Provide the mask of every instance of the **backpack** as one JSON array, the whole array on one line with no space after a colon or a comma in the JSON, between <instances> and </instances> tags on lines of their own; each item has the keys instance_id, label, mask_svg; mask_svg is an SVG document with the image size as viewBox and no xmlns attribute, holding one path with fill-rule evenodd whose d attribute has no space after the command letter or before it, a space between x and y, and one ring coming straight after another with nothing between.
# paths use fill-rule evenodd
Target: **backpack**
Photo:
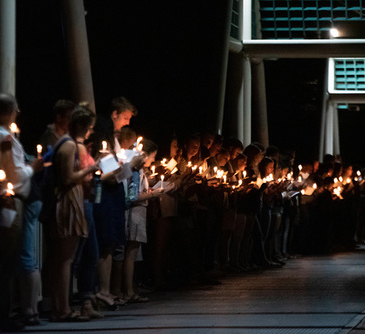
<instances>
[{"instance_id":1,"label":"backpack","mask_svg":"<svg viewBox=\"0 0 365 334\"><path fill-rule=\"evenodd\" d=\"M54 159L58 151L63 144L67 141L73 139L69 137L65 137L60 141L42 157L44 163L50 163L52 164L44 168L42 177L40 183L43 204L42 209L39 216L39 220L41 223L45 223L56 217L55 216L56 210L56 204L60 197L60 194L57 189L57 181L55 177L54 163ZM74 157L77 158L78 156L78 149Z\"/></svg>"}]
</instances>

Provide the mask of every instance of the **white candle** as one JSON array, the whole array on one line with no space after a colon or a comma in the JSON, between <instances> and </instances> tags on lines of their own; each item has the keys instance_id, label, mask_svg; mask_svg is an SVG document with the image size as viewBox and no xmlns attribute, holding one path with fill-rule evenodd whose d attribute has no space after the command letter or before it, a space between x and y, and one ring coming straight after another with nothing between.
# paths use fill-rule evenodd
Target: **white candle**
<instances>
[{"instance_id":1,"label":"white candle","mask_svg":"<svg viewBox=\"0 0 365 334\"><path fill-rule=\"evenodd\" d=\"M195 171L197 169L197 165L195 165L192 167L192 171Z\"/></svg>"},{"instance_id":2,"label":"white candle","mask_svg":"<svg viewBox=\"0 0 365 334\"><path fill-rule=\"evenodd\" d=\"M340 175L339 180L341 183L343 180L343 179Z\"/></svg>"},{"instance_id":3,"label":"white candle","mask_svg":"<svg viewBox=\"0 0 365 334\"><path fill-rule=\"evenodd\" d=\"M137 148L138 146L143 139L143 137L141 136L137 138L136 144Z\"/></svg>"},{"instance_id":4,"label":"white candle","mask_svg":"<svg viewBox=\"0 0 365 334\"><path fill-rule=\"evenodd\" d=\"M151 166L151 170L152 174L155 174L155 166L153 166L155 165Z\"/></svg>"},{"instance_id":5,"label":"white candle","mask_svg":"<svg viewBox=\"0 0 365 334\"><path fill-rule=\"evenodd\" d=\"M202 174L203 168L201 165L199 168L199 174Z\"/></svg>"},{"instance_id":6,"label":"white candle","mask_svg":"<svg viewBox=\"0 0 365 334\"><path fill-rule=\"evenodd\" d=\"M141 152L143 148L143 144L138 144L137 148L138 149L136 150Z\"/></svg>"},{"instance_id":7,"label":"white candle","mask_svg":"<svg viewBox=\"0 0 365 334\"><path fill-rule=\"evenodd\" d=\"M37 158L40 159L41 158L42 148L43 150L42 145L37 145Z\"/></svg>"},{"instance_id":8,"label":"white candle","mask_svg":"<svg viewBox=\"0 0 365 334\"><path fill-rule=\"evenodd\" d=\"M242 180L239 180L238 182L238 186L241 186L242 184Z\"/></svg>"},{"instance_id":9,"label":"white candle","mask_svg":"<svg viewBox=\"0 0 365 334\"><path fill-rule=\"evenodd\" d=\"M226 183L227 178L226 175L223 175L223 183Z\"/></svg>"},{"instance_id":10,"label":"white candle","mask_svg":"<svg viewBox=\"0 0 365 334\"><path fill-rule=\"evenodd\" d=\"M107 151L107 142L106 141L102 141L102 150L103 152Z\"/></svg>"},{"instance_id":11,"label":"white candle","mask_svg":"<svg viewBox=\"0 0 365 334\"><path fill-rule=\"evenodd\" d=\"M161 175L161 189L163 189L163 185L164 175Z\"/></svg>"},{"instance_id":12,"label":"white candle","mask_svg":"<svg viewBox=\"0 0 365 334\"><path fill-rule=\"evenodd\" d=\"M243 171L243 177L246 178L247 174L247 172L245 171Z\"/></svg>"},{"instance_id":13,"label":"white candle","mask_svg":"<svg viewBox=\"0 0 365 334\"><path fill-rule=\"evenodd\" d=\"M16 123L11 123L10 126L10 131L14 134L18 134L20 132L19 128L18 128Z\"/></svg>"},{"instance_id":14,"label":"white candle","mask_svg":"<svg viewBox=\"0 0 365 334\"><path fill-rule=\"evenodd\" d=\"M300 175L298 178L298 182L302 182L302 177Z\"/></svg>"},{"instance_id":15,"label":"white candle","mask_svg":"<svg viewBox=\"0 0 365 334\"><path fill-rule=\"evenodd\" d=\"M6 194L8 196L14 196L15 194L13 190L13 184L9 182L7 185L7 189Z\"/></svg>"},{"instance_id":16,"label":"white candle","mask_svg":"<svg viewBox=\"0 0 365 334\"><path fill-rule=\"evenodd\" d=\"M187 165L187 167L192 167L192 162L190 160Z\"/></svg>"},{"instance_id":17,"label":"white candle","mask_svg":"<svg viewBox=\"0 0 365 334\"><path fill-rule=\"evenodd\" d=\"M5 181L6 177L6 175L5 171L0 169L0 182L1 182Z\"/></svg>"}]
</instances>

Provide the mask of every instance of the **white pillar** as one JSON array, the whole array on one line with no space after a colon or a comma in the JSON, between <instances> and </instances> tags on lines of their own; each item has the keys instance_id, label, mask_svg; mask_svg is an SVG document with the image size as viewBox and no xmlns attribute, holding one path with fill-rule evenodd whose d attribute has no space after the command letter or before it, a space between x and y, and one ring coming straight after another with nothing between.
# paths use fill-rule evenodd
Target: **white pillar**
<instances>
[{"instance_id":1,"label":"white pillar","mask_svg":"<svg viewBox=\"0 0 365 334\"><path fill-rule=\"evenodd\" d=\"M333 118L334 126L334 155L340 155L340 145L339 132L339 128L338 111L337 104L334 104Z\"/></svg>"},{"instance_id":2,"label":"white pillar","mask_svg":"<svg viewBox=\"0 0 365 334\"><path fill-rule=\"evenodd\" d=\"M9 93L15 96L16 85L15 81L16 75L16 0L0 0L0 92Z\"/></svg>"},{"instance_id":3,"label":"white pillar","mask_svg":"<svg viewBox=\"0 0 365 334\"><path fill-rule=\"evenodd\" d=\"M218 134L222 134L224 114L225 95L227 75L228 64L229 50L230 30L231 26L232 6L232 0L229 0L226 7L225 28L223 44L221 57L222 61L221 64L221 70L219 84L219 93L217 114L216 125L216 130Z\"/></svg>"},{"instance_id":4,"label":"white pillar","mask_svg":"<svg viewBox=\"0 0 365 334\"><path fill-rule=\"evenodd\" d=\"M252 0L243 0L243 30L242 39L246 41L251 40L252 38Z\"/></svg>"},{"instance_id":5,"label":"white pillar","mask_svg":"<svg viewBox=\"0 0 365 334\"><path fill-rule=\"evenodd\" d=\"M266 147L270 146L269 145L269 135L267 115L266 91L265 82L265 76L263 60L261 59L251 59L252 79L252 124L253 136L253 140L259 142Z\"/></svg>"},{"instance_id":6,"label":"white pillar","mask_svg":"<svg viewBox=\"0 0 365 334\"><path fill-rule=\"evenodd\" d=\"M244 78L243 87L243 96L244 114L243 116L244 120L243 125L244 123L243 138L243 144L246 148L251 142L251 93L252 89L251 70L251 65L249 57L243 57L243 74Z\"/></svg>"},{"instance_id":7,"label":"white pillar","mask_svg":"<svg viewBox=\"0 0 365 334\"><path fill-rule=\"evenodd\" d=\"M95 112L95 106L89 53L85 16L85 12L83 0L62 0L62 7L64 27L69 66L69 75L74 102L78 103L84 101L89 102L89 108Z\"/></svg>"},{"instance_id":8,"label":"white pillar","mask_svg":"<svg viewBox=\"0 0 365 334\"><path fill-rule=\"evenodd\" d=\"M331 102L329 102L328 105L326 119L326 124L325 145L325 154L329 154L333 155L334 139L334 104Z\"/></svg>"}]
</instances>

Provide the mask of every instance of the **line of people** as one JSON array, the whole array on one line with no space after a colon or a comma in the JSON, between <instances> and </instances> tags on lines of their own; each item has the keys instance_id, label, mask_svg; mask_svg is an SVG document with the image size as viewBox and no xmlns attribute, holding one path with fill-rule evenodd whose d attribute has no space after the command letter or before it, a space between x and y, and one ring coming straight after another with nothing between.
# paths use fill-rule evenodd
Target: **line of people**
<instances>
[{"instance_id":1,"label":"line of people","mask_svg":"<svg viewBox=\"0 0 365 334\"><path fill-rule=\"evenodd\" d=\"M25 153L11 124L15 123L19 110L16 99L9 94L0 94L0 169L4 175L0 180L1 202L0 245L0 307L1 328L8 329L40 324L38 305L42 290L42 313L51 310L49 320L54 322L81 321L103 318L102 309L117 310L127 303L142 303L150 301L148 297L140 294L141 289L166 290L189 284L220 284L218 277L226 272L239 274L266 269L283 267L287 259L295 253L308 254L354 247L356 242L362 242L365 217L362 173L328 155L323 164L313 163L295 166L295 151L281 152L275 145L265 148L259 143L252 143L246 147L237 139L209 133L189 135L182 144L175 136L158 147L153 141L139 136L129 125L131 118L137 115L136 107L124 97L114 98L109 118L98 117L84 105L60 99L54 106L54 121L39 140L42 150L34 158ZM43 230L41 275L36 252L40 221ZM75 311L71 307L74 288L70 282L77 277L77 288L80 307Z\"/></svg>"}]
</instances>

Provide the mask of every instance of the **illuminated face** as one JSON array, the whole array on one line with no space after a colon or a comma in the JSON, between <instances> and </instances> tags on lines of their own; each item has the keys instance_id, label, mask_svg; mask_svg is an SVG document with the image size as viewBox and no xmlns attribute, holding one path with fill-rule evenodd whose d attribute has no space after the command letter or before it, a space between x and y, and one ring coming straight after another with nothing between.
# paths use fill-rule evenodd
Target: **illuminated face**
<instances>
[{"instance_id":1,"label":"illuminated face","mask_svg":"<svg viewBox=\"0 0 365 334\"><path fill-rule=\"evenodd\" d=\"M217 156L217 160L219 167L224 167L227 163L229 161L230 157L229 153L225 154L223 154L219 153Z\"/></svg>"},{"instance_id":2,"label":"illuminated face","mask_svg":"<svg viewBox=\"0 0 365 334\"><path fill-rule=\"evenodd\" d=\"M265 173L266 175L267 176L273 173L274 171L274 162L269 162L267 166L266 167Z\"/></svg>"},{"instance_id":3,"label":"illuminated face","mask_svg":"<svg viewBox=\"0 0 365 334\"><path fill-rule=\"evenodd\" d=\"M177 155L178 151L178 143L176 139L174 139L171 141L170 148L170 157L175 157Z\"/></svg>"},{"instance_id":4,"label":"illuminated face","mask_svg":"<svg viewBox=\"0 0 365 334\"><path fill-rule=\"evenodd\" d=\"M130 124L130 119L131 119L133 115L132 111L128 110L123 111L123 112L118 114L116 110L112 112L112 118L114 125L114 130L119 130L123 127Z\"/></svg>"},{"instance_id":5,"label":"illuminated face","mask_svg":"<svg viewBox=\"0 0 365 334\"><path fill-rule=\"evenodd\" d=\"M190 140L188 144L187 145L186 150L188 155L193 157L194 156L199 152L200 145L200 141L198 140Z\"/></svg>"},{"instance_id":6,"label":"illuminated face","mask_svg":"<svg viewBox=\"0 0 365 334\"><path fill-rule=\"evenodd\" d=\"M155 161L155 156L156 158L157 151L155 151L150 154L145 156L144 161L145 161L144 166L146 167L150 167L153 162Z\"/></svg>"},{"instance_id":7,"label":"illuminated face","mask_svg":"<svg viewBox=\"0 0 365 334\"><path fill-rule=\"evenodd\" d=\"M231 154L231 158L232 160L236 158L241 151L239 148L235 148L230 152Z\"/></svg>"},{"instance_id":8,"label":"illuminated face","mask_svg":"<svg viewBox=\"0 0 365 334\"><path fill-rule=\"evenodd\" d=\"M247 165L247 161L242 159L238 159L237 162L237 164L238 170L243 171L244 171Z\"/></svg>"}]
</instances>

